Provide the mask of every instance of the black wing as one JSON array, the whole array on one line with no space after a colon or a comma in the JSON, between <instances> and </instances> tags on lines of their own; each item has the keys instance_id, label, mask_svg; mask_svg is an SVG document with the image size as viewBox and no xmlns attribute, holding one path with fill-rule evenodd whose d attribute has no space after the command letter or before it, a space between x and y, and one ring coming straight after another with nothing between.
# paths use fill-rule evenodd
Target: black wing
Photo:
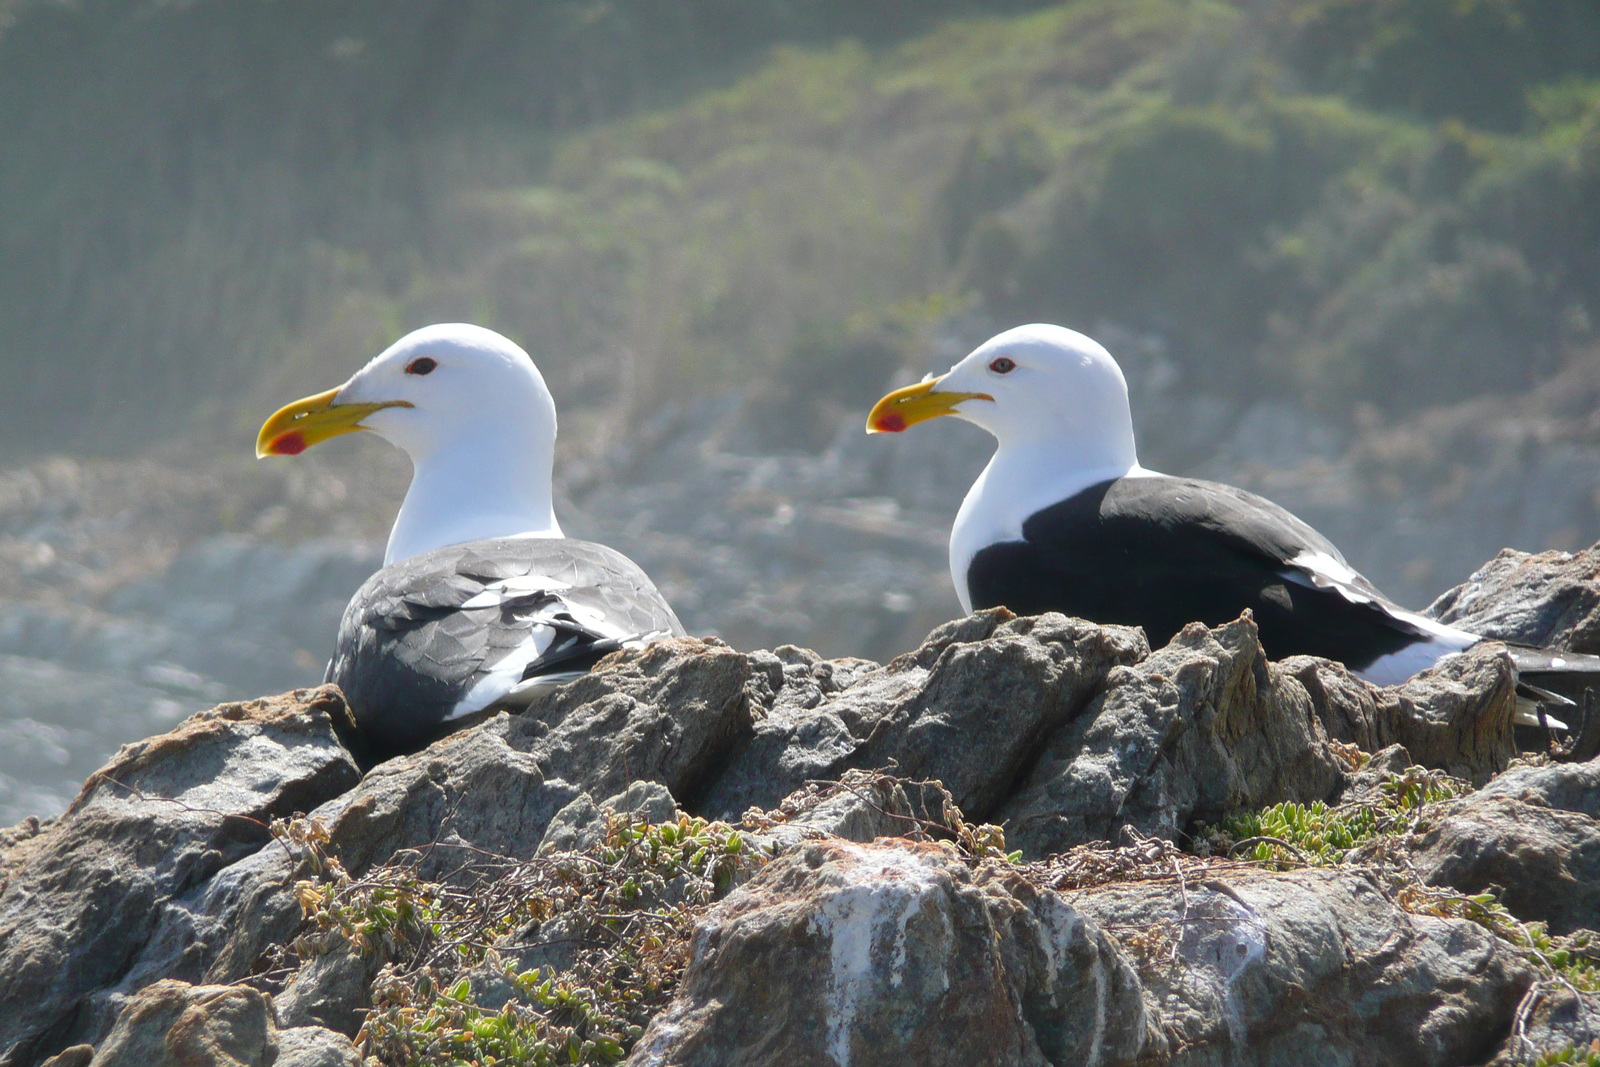
<instances>
[{"instance_id":1,"label":"black wing","mask_svg":"<svg viewBox=\"0 0 1600 1067\"><path fill-rule=\"evenodd\" d=\"M1142 626L1154 647L1160 647L1190 621L1218 625L1251 608L1259 626L1263 646L1272 658L1308 653L1338 660L1357 670L1427 637L1417 626L1390 613L1398 610L1359 574L1336 581L1290 564L1298 558L1316 554L1347 567L1334 544L1280 506L1237 488L1198 480L1153 476L1108 480L1035 514L1024 523L1022 541L996 543L976 553L966 576L974 608L1002 605L1024 615L1054 610L1100 622Z\"/></svg>"},{"instance_id":2,"label":"black wing","mask_svg":"<svg viewBox=\"0 0 1600 1067\"><path fill-rule=\"evenodd\" d=\"M491 705L522 682L542 676L583 672L606 654L628 644L684 633L681 624L643 570L620 553L601 545L569 539L504 538L439 548L381 569L359 589L346 608L326 679L341 686L366 740L384 752L404 751L426 742L446 719Z\"/></svg>"}]
</instances>

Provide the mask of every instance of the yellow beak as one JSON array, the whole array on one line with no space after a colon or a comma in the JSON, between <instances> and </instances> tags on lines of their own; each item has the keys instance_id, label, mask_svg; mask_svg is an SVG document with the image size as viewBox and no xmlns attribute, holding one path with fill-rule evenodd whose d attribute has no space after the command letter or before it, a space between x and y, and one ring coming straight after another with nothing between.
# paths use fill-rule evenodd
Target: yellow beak
<instances>
[{"instance_id":1,"label":"yellow beak","mask_svg":"<svg viewBox=\"0 0 1600 1067\"><path fill-rule=\"evenodd\" d=\"M259 432L256 445L256 457L261 458L271 455L296 455L309 447L327 439L367 428L360 421L377 410L390 407L413 407L408 401L334 404L339 388L296 401L278 410L268 419Z\"/></svg>"},{"instance_id":2,"label":"yellow beak","mask_svg":"<svg viewBox=\"0 0 1600 1067\"><path fill-rule=\"evenodd\" d=\"M937 417L954 414L958 405L973 398L993 401L993 397L984 393L935 391L942 378L922 382L896 390L879 400L868 415L866 433L898 433L915 424Z\"/></svg>"}]
</instances>

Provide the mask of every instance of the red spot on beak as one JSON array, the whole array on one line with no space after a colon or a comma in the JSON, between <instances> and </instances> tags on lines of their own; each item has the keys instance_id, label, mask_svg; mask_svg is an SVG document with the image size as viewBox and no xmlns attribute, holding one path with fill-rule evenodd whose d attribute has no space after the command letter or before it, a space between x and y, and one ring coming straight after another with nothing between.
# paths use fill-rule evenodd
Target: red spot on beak
<instances>
[{"instance_id":1,"label":"red spot on beak","mask_svg":"<svg viewBox=\"0 0 1600 1067\"><path fill-rule=\"evenodd\" d=\"M897 433L906 430L906 423L903 415L896 413L889 413L879 418L874 427L881 432Z\"/></svg>"},{"instance_id":2,"label":"red spot on beak","mask_svg":"<svg viewBox=\"0 0 1600 1067\"><path fill-rule=\"evenodd\" d=\"M306 443L300 432L292 431L281 436L272 441L270 450L273 454L288 455L298 455L306 449Z\"/></svg>"}]
</instances>

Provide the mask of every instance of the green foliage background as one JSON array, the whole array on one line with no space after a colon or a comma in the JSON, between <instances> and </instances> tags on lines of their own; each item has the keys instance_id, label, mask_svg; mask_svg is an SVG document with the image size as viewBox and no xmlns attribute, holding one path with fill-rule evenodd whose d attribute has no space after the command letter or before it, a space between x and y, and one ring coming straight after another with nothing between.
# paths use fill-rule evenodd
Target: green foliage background
<instances>
[{"instance_id":1,"label":"green foliage background","mask_svg":"<svg viewBox=\"0 0 1600 1067\"><path fill-rule=\"evenodd\" d=\"M246 433L269 405L333 383L406 328L450 317L486 322L522 341L546 370L565 411L602 410L615 427L663 402L736 386L864 404L952 311L977 309L1000 323L1036 319L1157 337L1190 388L1234 398L1287 396L1336 419L1362 401L1393 412L1527 388L1591 349L1600 308L1600 8L1590 0L1110 0L894 3L890 0L9 0L0 15L0 456L55 450L121 451L172 436ZM818 446L804 403L772 420L774 445Z\"/></svg>"}]
</instances>

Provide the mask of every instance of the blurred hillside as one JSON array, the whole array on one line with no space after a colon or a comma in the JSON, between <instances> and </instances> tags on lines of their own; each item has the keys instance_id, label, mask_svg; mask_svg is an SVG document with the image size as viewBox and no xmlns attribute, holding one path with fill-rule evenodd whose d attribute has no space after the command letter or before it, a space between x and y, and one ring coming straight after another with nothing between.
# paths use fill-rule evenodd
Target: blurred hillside
<instances>
[{"instance_id":1,"label":"blurred hillside","mask_svg":"<svg viewBox=\"0 0 1600 1067\"><path fill-rule=\"evenodd\" d=\"M919 349L952 308L976 308L997 322L1043 319L1146 337L1189 387L1240 400L1290 398L1343 425L1363 403L1391 416L1547 380L1592 336L1600 288L1600 6L1586 0L1083 0L1027 13L1037 2L945 0L908 6L884 0L517 0L78 0L12 0L0 52L0 360L17 370L0 396L0 449L13 456L66 449L118 453L190 431L214 438L250 427L260 404L338 376L409 326L449 317L486 322L521 340L549 372L564 410L618 404L631 416L714 389L760 385L776 396L804 395L758 426L771 447L817 448L816 405L859 405Z\"/></svg>"},{"instance_id":2,"label":"blurred hillside","mask_svg":"<svg viewBox=\"0 0 1600 1067\"><path fill-rule=\"evenodd\" d=\"M248 453L259 420L282 402L331 386L408 328L454 318L489 324L523 343L546 372L561 411L557 507L568 532L617 544L653 573L690 628L754 648L790 640L835 655L893 656L957 610L944 565L943 536L990 442L954 419L892 441L860 433L865 408L887 385L945 367L991 333L1022 320L1060 321L1104 340L1127 370L1146 465L1246 484L1303 513L1396 598L1420 606L1503 546L1576 548L1600 538L1600 5L1581 0L718 0L0 0L0 624L0 819L53 805L112 747L211 701L315 680L342 600L371 566L408 476L403 457L373 441L336 441L292 462L254 464Z\"/></svg>"},{"instance_id":3,"label":"blurred hillside","mask_svg":"<svg viewBox=\"0 0 1600 1067\"><path fill-rule=\"evenodd\" d=\"M927 0L910 8L889 0L209 0L191 4L154 0L6 0L0 11L0 307L0 357L27 369L0 397L0 447L13 453L83 447L118 453L173 432L172 420L213 430L231 426L234 396L291 353L348 364L406 324L443 314L484 319L518 333L535 314L553 349L576 361L617 340L588 322L589 303L603 309L605 293L551 321L532 306L497 309L497 293L460 296L461 272L510 255L524 242L484 208L485 197L522 197L546 178L551 153L571 134L622 116L683 101L759 67L777 43L822 45L846 37L885 47L954 14L1036 8L1038 1ZM612 233L627 225L626 202L611 202Z\"/></svg>"}]
</instances>

